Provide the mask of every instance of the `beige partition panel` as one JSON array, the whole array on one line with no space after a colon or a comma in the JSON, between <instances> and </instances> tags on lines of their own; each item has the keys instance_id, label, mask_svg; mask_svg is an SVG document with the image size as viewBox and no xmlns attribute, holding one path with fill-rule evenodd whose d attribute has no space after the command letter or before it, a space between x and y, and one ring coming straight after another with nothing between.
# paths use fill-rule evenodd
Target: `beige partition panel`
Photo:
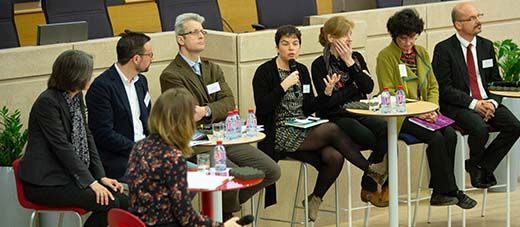
<instances>
[{"instance_id":1,"label":"beige partition panel","mask_svg":"<svg viewBox=\"0 0 520 227\"><path fill-rule=\"evenodd\" d=\"M24 125L26 128L30 110L34 101L41 92L46 89L48 78L52 70L52 64L59 54L68 49L72 49L72 44L58 44L38 47L23 47L0 50L0 62L3 62L0 66L0 97L0 106L7 105L13 111L18 108L21 112L21 117Z\"/></svg>"}]
</instances>

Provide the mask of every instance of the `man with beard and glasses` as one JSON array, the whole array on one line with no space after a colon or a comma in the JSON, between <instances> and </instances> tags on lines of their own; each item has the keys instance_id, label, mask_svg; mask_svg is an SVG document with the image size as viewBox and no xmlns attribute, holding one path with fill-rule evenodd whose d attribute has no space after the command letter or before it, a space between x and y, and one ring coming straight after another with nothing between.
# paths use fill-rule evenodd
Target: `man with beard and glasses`
<instances>
[{"instance_id":1,"label":"man with beard and glasses","mask_svg":"<svg viewBox=\"0 0 520 227\"><path fill-rule=\"evenodd\" d=\"M129 155L134 144L148 135L147 122L148 115L151 109L151 98L148 92L148 85L146 77L140 73L147 72L152 61L153 56L151 38L141 32L133 32L126 30L121 36L117 44L117 62L95 79L86 95L86 102L88 109L88 124L93 136L108 177L117 179L126 183L125 173L127 168Z\"/></svg>"},{"instance_id":2,"label":"man with beard and glasses","mask_svg":"<svg viewBox=\"0 0 520 227\"><path fill-rule=\"evenodd\" d=\"M452 11L452 20L456 33L449 38L437 44L435 48L432 65L439 84L440 98L440 111L454 120L469 135L468 142L470 149L470 157L465 164L465 169L469 172L473 186L479 188L487 188L497 184L493 172L520 135L520 122L506 107L501 104L501 97L491 94L488 89L488 83L503 80L500 76L492 41L477 35L481 32L481 24L480 19L483 15L472 5L468 3L462 3L455 6ZM491 127L501 132L486 149L485 147L489 136L489 131Z\"/></svg>"}]
</instances>

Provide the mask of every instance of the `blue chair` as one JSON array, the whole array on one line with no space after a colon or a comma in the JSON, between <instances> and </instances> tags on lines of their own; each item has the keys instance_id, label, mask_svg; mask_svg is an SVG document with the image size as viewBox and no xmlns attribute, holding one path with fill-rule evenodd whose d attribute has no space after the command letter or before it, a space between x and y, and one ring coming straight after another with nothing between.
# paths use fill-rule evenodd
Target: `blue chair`
<instances>
[{"instance_id":1,"label":"blue chair","mask_svg":"<svg viewBox=\"0 0 520 227\"><path fill-rule=\"evenodd\" d=\"M203 26L207 29L219 31L223 31L223 26L221 18L221 14L217 0L156 0L157 7L158 7L161 24L162 31L173 31L176 17L181 14L191 12L196 13L204 17L205 19Z\"/></svg>"},{"instance_id":2,"label":"blue chair","mask_svg":"<svg viewBox=\"0 0 520 227\"><path fill-rule=\"evenodd\" d=\"M0 35L0 49L18 47L20 46L17 31L14 20L14 6L12 0L2 0L0 3L0 33L3 35Z\"/></svg>"},{"instance_id":3,"label":"blue chair","mask_svg":"<svg viewBox=\"0 0 520 227\"><path fill-rule=\"evenodd\" d=\"M258 24L251 25L257 30L266 29L275 29L283 25L304 25L305 18L317 14L317 8L315 0L285 0L281 1L277 0L256 0L257 11L258 17Z\"/></svg>"},{"instance_id":4,"label":"blue chair","mask_svg":"<svg viewBox=\"0 0 520 227\"><path fill-rule=\"evenodd\" d=\"M81 21L87 21L88 25L88 38L92 39L110 37L114 36L112 27L105 2L104 0L42 0L42 7L46 20L48 24Z\"/></svg>"},{"instance_id":5,"label":"blue chair","mask_svg":"<svg viewBox=\"0 0 520 227\"><path fill-rule=\"evenodd\" d=\"M402 0L377 0L376 2L377 8L382 8L393 7L402 6Z\"/></svg>"}]
</instances>

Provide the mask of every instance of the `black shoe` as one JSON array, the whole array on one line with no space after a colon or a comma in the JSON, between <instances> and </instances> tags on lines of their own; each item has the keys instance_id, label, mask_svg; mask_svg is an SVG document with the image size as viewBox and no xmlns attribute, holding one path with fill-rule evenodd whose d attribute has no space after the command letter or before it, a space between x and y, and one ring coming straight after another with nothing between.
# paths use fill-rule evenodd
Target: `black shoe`
<instances>
[{"instance_id":1,"label":"black shoe","mask_svg":"<svg viewBox=\"0 0 520 227\"><path fill-rule=\"evenodd\" d=\"M494 172L486 171L485 172L486 176L485 177L485 183L489 185L490 186L492 186L497 185L497 181L493 173Z\"/></svg>"},{"instance_id":2,"label":"black shoe","mask_svg":"<svg viewBox=\"0 0 520 227\"><path fill-rule=\"evenodd\" d=\"M433 206L446 206L458 204L459 201L457 197L440 194L432 194L430 201L430 204Z\"/></svg>"},{"instance_id":3,"label":"black shoe","mask_svg":"<svg viewBox=\"0 0 520 227\"><path fill-rule=\"evenodd\" d=\"M477 205L477 201L473 199L461 191L459 191L457 195L458 201L458 202L456 205L463 209L470 209L476 206Z\"/></svg>"},{"instance_id":4,"label":"black shoe","mask_svg":"<svg viewBox=\"0 0 520 227\"><path fill-rule=\"evenodd\" d=\"M223 220L224 222L234 217L233 214L234 213L231 213L223 212Z\"/></svg>"},{"instance_id":5,"label":"black shoe","mask_svg":"<svg viewBox=\"0 0 520 227\"><path fill-rule=\"evenodd\" d=\"M465 162L465 167L466 171L470 174L471 182L472 186L478 188L489 188L491 185L486 182L485 173L482 169L475 165L471 164L471 163L468 158Z\"/></svg>"}]
</instances>

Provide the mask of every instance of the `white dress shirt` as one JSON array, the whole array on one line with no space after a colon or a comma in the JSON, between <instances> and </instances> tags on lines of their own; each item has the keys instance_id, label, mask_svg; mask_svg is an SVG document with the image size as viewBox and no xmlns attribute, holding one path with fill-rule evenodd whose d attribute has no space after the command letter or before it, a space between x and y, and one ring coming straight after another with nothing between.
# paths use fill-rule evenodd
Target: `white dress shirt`
<instances>
[{"instance_id":1,"label":"white dress shirt","mask_svg":"<svg viewBox=\"0 0 520 227\"><path fill-rule=\"evenodd\" d=\"M479 63L477 58L476 41L476 35L471 42L469 42L463 38L457 33L456 32L456 36L461 44L461 48L464 56L464 60L466 61L466 66L467 64L467 48L469 44L472 44L471 50L473 55L473 59L475 67L476 76L477 78L477 82L480 93L483 100L488 99L488 96L485 90L482 82L481 75L479 68ZM469 106L467 107L474 110L476 106L478 100L477 99L473 99ZM491 100L496 108L498 107L498 103L496 101L492 100ZM470 96L472 96L471 92L471 88L470 91Z\"/></svg>"},{"instance_id":2,"label":"white dress shirt","mask_svg":"<svg viewBox=\"0 0 520 227\"><path fill-rule=\"evenodd\" d=\"M145 138L143 125L140 119L140 115L141 115L139 102L136 90L135 85L139 78L136 74L132 80L128 80L124 74L119 68L116 62L114 65L123 83L130 106L132 118L134 135L134 140L135 142L139 141L144 138Z\"/></svg>"}]
</instances>

